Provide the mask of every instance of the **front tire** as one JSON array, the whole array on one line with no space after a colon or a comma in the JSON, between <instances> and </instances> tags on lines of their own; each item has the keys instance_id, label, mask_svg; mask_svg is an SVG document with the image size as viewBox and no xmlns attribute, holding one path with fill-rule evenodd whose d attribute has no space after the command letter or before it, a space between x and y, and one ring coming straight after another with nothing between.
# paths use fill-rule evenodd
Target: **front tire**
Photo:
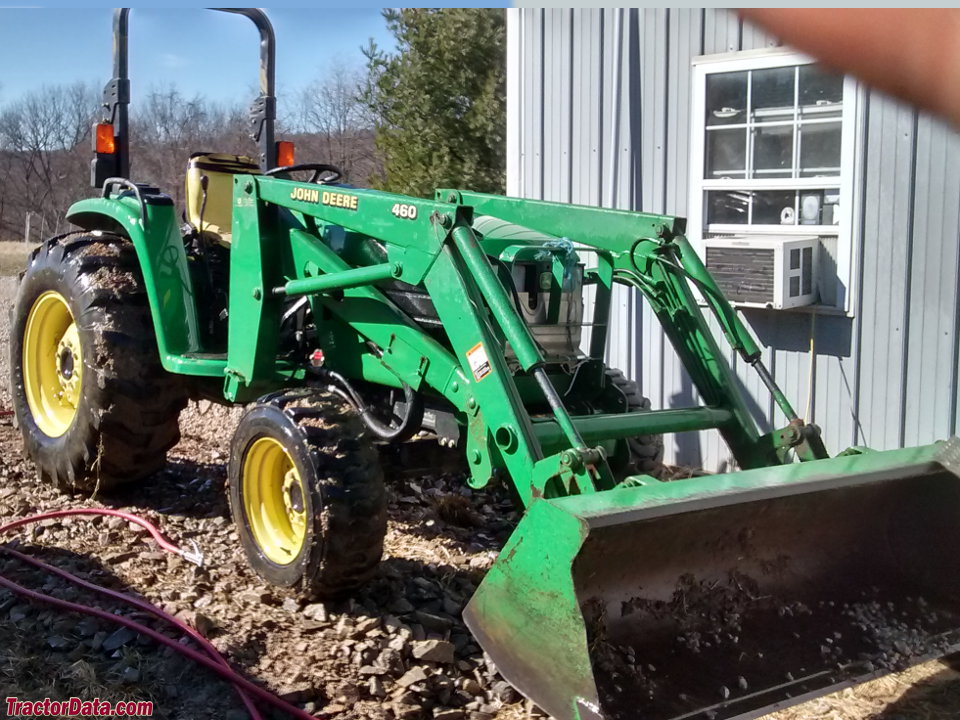
<instances>
[{"instance_id":1,"label":"front tire","mask_svg":"<svg viewBox=\"0 0 960 720\"><path fill-rule=\"evenodd\" d=\"M663 472L663 462L664 446L662 434L650 434L631 437L617 443L618 447L615 455L619 460L618 466L614 468L615 477L619 480L635 475L649 475L659 478ZM626 412L650 411L651 403L642 393L638 384L626 377L620 369L606 368L605 373L607 384L618 393L618 405Z\"/></svg>"},{"instance_id":2,"label":"front tire","mask_svg":"<svg viewBox=\"0 0 960 720\"><path fill-rule=\"evenodd\" d=\"M228 475L231 511L249 563L260 576L274 585L296 588L309 595L328 598L354 590L372 576L381 558L386 530L386 493L377 453L356 410L334 396L308 388L272 394L260 399L243 417L233 438Z\"/></svg>"},{"instance_id":3,"label":"front tire","mask_svg":"<svg viewBox=\"0 0 960 720\"><path fill-rule=\"evenodd\" d=\"M145 478L164 466L167 451L179 441L178 416L187 399L180 379L165 372L160 365L152 321L134 247L126 238L104 233L74 233L50 240L34 252L20 285L15 306L11 343L11 386L15 415L24 440L25 454L35 462L40 476L62 489L90 492Z\"/></svg>"}]
</instances>

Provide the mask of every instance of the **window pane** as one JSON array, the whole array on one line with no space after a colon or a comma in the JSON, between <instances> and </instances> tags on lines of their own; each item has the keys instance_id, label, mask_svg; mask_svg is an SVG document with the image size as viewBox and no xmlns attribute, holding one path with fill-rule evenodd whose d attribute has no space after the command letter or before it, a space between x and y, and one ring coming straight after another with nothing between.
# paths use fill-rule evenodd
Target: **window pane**
<instances>
[{"instance_id":1,"label":"window pane","mask_svg":"<svg viewBox=\"0 0 960 720\"><path fill-rule=\"evenodd\" d=\"M755 127L753 131L753 165L754 177L767 178L792 177L792 167L794 127L790 126L767 126Z\"/></svg>"},{"instance_id":2,"label":"window pane","mask_svg":"<svg viewBox=\"0 0 960 720\"><path fill-rule=\"evenodd\" d=\"M751 192L747 191L715 191L707 193L707 224L713 224L717 223L724 224L747 224Z\"/></svg>"},{"instance_id":3,"label":"window pane","mask_svg":"<svg viewBox=\"0 0 960 720\"><path fill-rule=\"evenodd\" d=\"M752 94L751 105L754 118L758 120L765 118L774 119L782 119L793 116L794 108L795 66L752 71Z\"/></svg>"},{"instance_id":4,"label":"window pane","mask_svg":"<svg viewBox=\"0 0 960 720\"><path fill-rule=\"evenodd\" d=\"M836 176L840 174L841 140L841 122L836 122L818 124L802 124L800 131L800 177L827 176Z\"/></svg>"},{"instance_id":5,"label":"window pane","mask_svg":"<svg viewBox=\"0 0 960 720\"><path fill-rule=\"evenodd\" d=\"M742 72L709 74L706 78L706 125L712 125L742 123L746 122L747 86L748 72Z\"/></svg>"},{"instance_id":6,"label":"window pane","mask_svg":"<svg viewBox=\"0 0 960 720\"><path fill-rule=\"evenodd\" d=\"M802 225L834 225L839 224L839 190L835 189L825 190L800 190L799 215L798 222Z\"/></svg>"},{"instance_id":7,"label":"window pane","mask_svg":"<svg viewBox=\"0 0 960 720\"><path fill-rule=\"evenodd\" d=\"M799 102L801 106L838 104L842 103L843 89L843 75L837 75L827 72L818 65L804 65L799 68Z\"/></svg>"},{"instance_id":8,"label":"window pane","mask_svg":"<svg viewBox=\"0 0 960 720\"><path fill-rule=\"evenodd\" d=\"M752 224L789 225L796 225L795 201L796 191L760 191L753 193L753 215Z\"/></svg>"},{"instance_id":9,"label":"window pane","mask_svg":"<svg viewBox=\"0 0 960 720\"><path fill-rule=\"evenodd\" d=\"M707 131L706 136L706 178L731 177L744 177L746 162L746 133L745 129L722 129Z\"/></svg>"}]
</instances>

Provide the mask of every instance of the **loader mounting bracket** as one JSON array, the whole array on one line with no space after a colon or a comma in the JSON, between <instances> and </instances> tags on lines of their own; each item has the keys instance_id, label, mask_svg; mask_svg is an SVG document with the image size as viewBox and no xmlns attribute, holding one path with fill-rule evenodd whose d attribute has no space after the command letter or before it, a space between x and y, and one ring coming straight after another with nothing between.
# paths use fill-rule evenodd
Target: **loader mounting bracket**
<instances>
[{"instance_id":1,"label":"loader mounting bracket","mask_svg":"<svg viewBox=\"0 0 960 720\"><path fill-rule=\"evenodd\" d=\"M797 419L792 421L786 426L770 433L764 438L770 440L781 463L789 463L789 453L792 449L799 460L803 462L820 459L829 457L822 440L820 428L816 425Z\"/></svg>"}]
</instances>

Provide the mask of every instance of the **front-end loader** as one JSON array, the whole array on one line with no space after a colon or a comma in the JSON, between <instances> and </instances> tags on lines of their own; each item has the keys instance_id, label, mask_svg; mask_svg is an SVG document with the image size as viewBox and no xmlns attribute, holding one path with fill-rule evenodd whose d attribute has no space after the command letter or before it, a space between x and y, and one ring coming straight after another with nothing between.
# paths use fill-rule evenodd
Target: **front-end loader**
<instances>
[{"instance_id":1,"label":"front-end loader","mask_svg":"<svg viewBox=\"0 0 960 720\"><path fill-rule=\"evenodd\" d=\"M178 438L177 417L189 396L248 405L230 446L229 496L240 539L253 568L269 582L320 596L346 594L374 574L387 525L381 457L398 447L459 453L472 489L500 481L510 488L525 515L465 610L465 621L506 679L555 718L748 718L958 649L960 621L960 441L881 452L855 447L829 457L816 427L801 421L762 363L760 350L691 247L679 218L441 189L429 200L351 187L331 165L278 162L274 135L274 35L263 12L243 9L261 33L261 94L251 112L259 159L203 152L189 159L185 226L167 194L130 179L126 9L115 13L114 78L107 86L92 175L100 196L73 204L68 217L78 230L49 240L33 254L16 301L11 370L16 414L27 452L45 479L82 492L150 477ZM635 289L651 307L700 395L698 407L652 409L635 384L604 363L612 293L616 284ZM662 482L662 434L711 428L723 435L740 471ZM751 417L720 342L755 369L785 418L782 429L761 434ZM714 314L723 336L712 335L704 313Z\"/></svg>"}]
</instances>

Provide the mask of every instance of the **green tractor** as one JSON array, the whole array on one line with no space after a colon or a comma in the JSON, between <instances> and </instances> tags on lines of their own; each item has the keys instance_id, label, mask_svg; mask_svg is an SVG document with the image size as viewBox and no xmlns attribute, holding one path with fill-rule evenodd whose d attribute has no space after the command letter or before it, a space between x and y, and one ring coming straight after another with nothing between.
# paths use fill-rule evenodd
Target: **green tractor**
<instances>
[{"instance_id":1,"label":"green tractor","mask_svg":"<svg viewBox=\"0 0 960 720\"><path fill-rule=\"evenodd\" d=\"M503 481L525 514L465 611L465 621L506 679L557 719L750 717L957 649L960 641L960 442L882 452L853 447L830 458L815 427L800 420L763 365L759 349L685 238L683 219L442 189L429 200L351 187L330 165L279 160L274 135L274 33L261 10L235 10L254 21L261 35L261 92L250 115L260 158L204 153L188 160L186 226L167 194L130 179L126 8L115 14L114 77L107 86L92 175L100 196L73 204L68 217L78 230L48 240L32 256L16 301L11 370L16 414L27 452L42 477L66 489L85 492L149 478L178 439L178 414L190 397L248 406L230 446L229 489L232 512L250 564L268 582L320 596L343 595L371 577L381 556L387 518L380 458L401 447L458 453L472 489ZM698 407L652 410L634 383L604 362L614 284L638 290L655 313L703 401ZM669 482L660 481L663 433L718 429L742 470ZM726 343L757 372L787 420L783 428L762 435L703 313L713 313Z\"/></svg>"}]
</instances>

